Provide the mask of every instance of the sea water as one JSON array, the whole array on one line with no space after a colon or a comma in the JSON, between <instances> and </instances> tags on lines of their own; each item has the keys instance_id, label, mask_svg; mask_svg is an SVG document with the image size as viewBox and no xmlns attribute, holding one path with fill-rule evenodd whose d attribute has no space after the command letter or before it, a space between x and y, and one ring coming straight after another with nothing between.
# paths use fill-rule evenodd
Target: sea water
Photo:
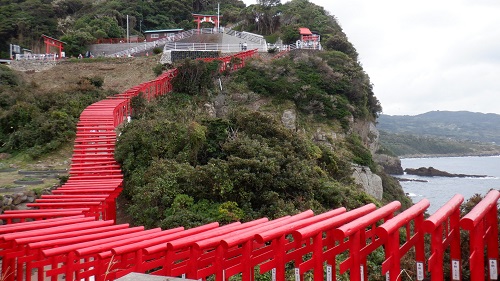
<instances>
[{"instance_id":1,"label":"sea water","mask_svg":"<svg viewBox=\"0 0 500 281\"><path fill-rule=\"evenodd\" d=\"M414 203L418 202L426 197L431 203L427 213L432 214L449 200L456 194L460 194L464 196L464 202L475 194L486 195L490 189L495 189L500 190L500 156L489 156L487 157L447 157L425 158L407 158L401 159L401 164L404 169L409 168L432 167L439 170L455 174L480 175L485 175L485 177L478 178L470 177L463 178L453 177L422 177L414 175L403 175L398 177L416 180L423 180L428 182L406 181L402 181L401 184L405 193L411 198Z\"/></svg>"}]
</instances>

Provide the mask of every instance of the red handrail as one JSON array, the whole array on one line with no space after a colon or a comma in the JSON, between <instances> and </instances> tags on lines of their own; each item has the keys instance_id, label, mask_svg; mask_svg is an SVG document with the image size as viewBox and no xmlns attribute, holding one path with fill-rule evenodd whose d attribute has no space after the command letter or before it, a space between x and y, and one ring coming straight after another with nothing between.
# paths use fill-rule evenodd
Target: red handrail
<instances>
[{"instance_id":1,"label":"red handrail","mask_svg":"<svg viewBox=\"0 0 500 281\"><path fill-rule=\"evenodd\" d=\"M498 262L499 248L498 250L499 241L498 230L497 203L500 198L500 192L496 190L491 190L468 214L461 219L460 226L465 230L469 232L470 251L469 260L471 276L471 280L483 280L485 273L484 258L485 260L484 248L487 247L488 271L490 280L497 280L499 272Z\"/></svg>"}]
</instances>

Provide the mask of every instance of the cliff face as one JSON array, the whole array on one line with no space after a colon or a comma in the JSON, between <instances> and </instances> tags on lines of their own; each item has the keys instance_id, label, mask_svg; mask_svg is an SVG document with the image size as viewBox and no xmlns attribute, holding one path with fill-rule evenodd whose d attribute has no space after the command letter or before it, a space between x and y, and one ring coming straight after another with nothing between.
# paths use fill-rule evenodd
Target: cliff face
<instances>
[{"instance_id":1,"label":"cliff face","mask_svg":"<svg viewBox=\"0 0 500 281\"><path fill-rule=\"evenodd\" d=\"M378 150L380 146L379 141L380 134L373 121L366 120L362 120L356 119L352 124L352 130L360 136L362 140L364 145L368 148L373 155Z\"/></svg>"},{"instance_id":2,"label":"cliff face","mask_svg":"<svg viewBox=\"0 0 500 281\"><path fill-rule=\"evenodd\" d=\"M383 191L382 178L371 171L370 168L363 166L359 166L355 165L353 168L353 172L352 176L354 179L354 181L362 186L366 193L372 196L378 200L382 200L383 195Z\"/></svg>"}]
</instances>

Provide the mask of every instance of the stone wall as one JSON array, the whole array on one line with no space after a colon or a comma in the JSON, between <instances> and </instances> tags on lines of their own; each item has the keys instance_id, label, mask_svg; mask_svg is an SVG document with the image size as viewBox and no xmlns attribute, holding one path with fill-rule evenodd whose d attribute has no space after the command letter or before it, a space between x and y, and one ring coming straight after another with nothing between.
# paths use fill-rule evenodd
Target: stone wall
<instances>
[{"instance_id":1,"label":"stone wall","mask_svg":"<svg viewBox=\"0 0 500 281\"><path fill-rule=\"evenodd\" d=\"M40 194L38 194L33 190L28 190L20 191L17 189L12 190L8 190L9 194L4 194L0 195L0 214L7 210L17 210L28 209L26 206L27 203L32 203L38 198L42 195L46 195L51 194L52 188L47 188L42 190Z\"/></svg>"},{"instance_id":2,"label":"stone wall","mask_svg":"<svg viewBox=\"0 0 500 281\"><path fill-rule=\"evenodd\" d=\"M53 60L15 60L10 63L12 69L19 71L28 71L38 72L42 71L47 70L55 66L58 62Z\"/></svg>"}]
</instances>

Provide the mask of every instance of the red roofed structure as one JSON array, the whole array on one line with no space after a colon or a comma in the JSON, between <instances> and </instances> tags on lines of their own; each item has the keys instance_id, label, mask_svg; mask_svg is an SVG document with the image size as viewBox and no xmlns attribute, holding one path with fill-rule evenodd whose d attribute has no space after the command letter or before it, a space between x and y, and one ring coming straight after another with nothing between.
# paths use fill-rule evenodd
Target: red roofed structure
<instances>
[{"instance_id":1,"label":"red roofed structure","mask_svg":"<svg viewBox=\"0 0 500 281\"><path fill-rule=\"evenodd\" d=\"M298 43L297 41L297 45L299 48L308 49L321 49L320 44L320 35L314 33L309 30L309 28L301 27L300 29L299 27L300 38Z\"/></svg>"},{"instance_id":2,"label":"red roofed structure","mask_svg":"<svg viewBox=\"0 0 500 281\"><path fill-rule=\"evenodd\" d=\"M299 28L300 35L302 36L306 35L306 36L308 35L312 35L312 32L307 28Z\"/></svg>"}]
</instances>

